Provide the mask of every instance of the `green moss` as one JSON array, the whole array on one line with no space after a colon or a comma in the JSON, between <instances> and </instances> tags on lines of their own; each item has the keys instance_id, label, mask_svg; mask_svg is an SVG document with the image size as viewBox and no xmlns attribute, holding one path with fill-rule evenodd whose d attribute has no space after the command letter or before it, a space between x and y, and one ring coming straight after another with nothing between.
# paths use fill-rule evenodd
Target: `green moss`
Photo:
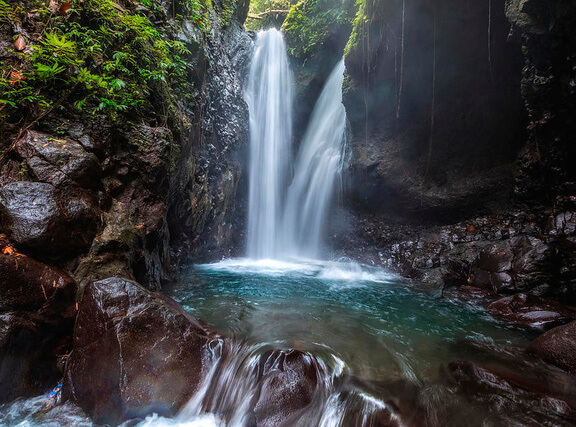
<instances>
[{"instance_id":1,"label":"green moss","mask_svg":"<svg viewBox=\"0 0 576 427\"><path fill-rule=\"evenodd\" d=\"M348 57L352 52L356 51L366 38L371 30L372 23L376 22L378 27L375 29L380 32L380 26L385 24L399 7L399 0L357 0L356 3L357 12L352 24L353 28L349 39L345 49L345 57Z\"/></svg>"},{"instance_id":2,"label":"green moss","mask_svg":"<svg viewBox=\"0 0 576 427\"><path fill-rule=\"evenodd\" d=\"M248 11L249 7L249 0L221 0L216 4L219 5L220 22L222 27L225 28L231 24L234 16L242 25Z\"/></svg>"},{"instance_id":3,"label":"green moss","mask_svg":"<svg viewBox=\"0 0 576 427\"><path fill-rule=\"evenodd\" d=\"M230 25L233 16L236 9L236 0L222 0L221 21L223 27L226 27Z\"/></svg>"}]
</instances>

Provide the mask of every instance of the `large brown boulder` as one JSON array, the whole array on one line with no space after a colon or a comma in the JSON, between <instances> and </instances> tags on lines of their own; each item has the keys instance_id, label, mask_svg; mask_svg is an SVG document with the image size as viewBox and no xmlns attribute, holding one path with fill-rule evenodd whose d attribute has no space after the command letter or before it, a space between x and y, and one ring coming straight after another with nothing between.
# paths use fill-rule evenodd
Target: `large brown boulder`
<instances>
[{"instance_id":1,"label":"large brown boulder","mask_svg":"<svg viewBox=\"0 0 576 427\"><path fill-rule=\"evenodd\" d=\"M59 356L67 352L68 338L72 333L75 314L76 282L63 271L37 261L17 251L8 241L4 235L0 235L0 402L10 401L20 396L30 396L39 394L54 386L61 375L57 365Z\"/></svg>"},{"instance_id":2,"label":"large brown boulder","mask_svg":"<svg viewBox=\"0 0 576 427\"><path fill-rule=\"evenodd\" d=\"M528 352L535 354L546 362L559 367L573 374L576 374L576 320L568 324L557 327L545 333L532 342L528 348Z\"/></svg>"},{"instance_id":3,"label":"large brown boulder","mask_svg":"<svg viewBox=\"0 0 576 427\"><path fill-rule=\"evenodd\" d=\"M62 392L63 400L73 400L88 413L96 423L117 424L127 419L144 416L153 412L167 416L173 415L185 404L198 388L205 371L203 356L205 344L218 337L186 312L174 301L160 294L149 292L135 282L118 277L114 277L92 283L87 286L80 307L73 339L73 350L67 362Z\"/></svg>"}]
</instances>

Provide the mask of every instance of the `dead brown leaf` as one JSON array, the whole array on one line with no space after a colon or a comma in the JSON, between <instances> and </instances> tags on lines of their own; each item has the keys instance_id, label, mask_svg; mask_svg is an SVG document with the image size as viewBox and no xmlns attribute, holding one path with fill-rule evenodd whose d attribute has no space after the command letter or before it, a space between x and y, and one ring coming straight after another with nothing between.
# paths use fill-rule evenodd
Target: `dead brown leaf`
<instances>
[{"instance_id":1,"label":"dead brown leaf","mask_svg":"<svg viewBox=\"0 0 576 427\"><path fill-rule=\"evenodd\" d=\"M17 37L14 42L14 46L17 51L21 51L25 49L26 47L26 42L24 37L20 34Z\"/></svg>"},{"instance_id":2,"label":"dead brown leaf","mask_svg":"<svg viewBox=\"0 0 576 427\"><path fill-rule=\"evenodd\" d=\"M18 70L20 71L12 71L10 74L10 78L9 83L13 86L17 84L25 78L22 71Z\"/></svg>"},{"instance_id":3,"label":"dead brown leaf","mask_svg":"<svg viewBox=\"0 0 576 427\"><path fill-rule=\"evenodd\" d=\"M60 15L64 16L65 15L66 15L68 11L72 6L69 2L63 2L60 6L59 11Z\"/></svg>"}]
</instances>

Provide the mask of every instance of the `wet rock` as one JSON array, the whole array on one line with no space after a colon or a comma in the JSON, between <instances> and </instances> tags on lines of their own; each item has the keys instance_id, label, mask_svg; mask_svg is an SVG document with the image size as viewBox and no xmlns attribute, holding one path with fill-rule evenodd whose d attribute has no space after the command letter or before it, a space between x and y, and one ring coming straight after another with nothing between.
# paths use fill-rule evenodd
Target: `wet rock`
<instances>
[{"instance_id":1,"label":"wet rock","mask_svg":"<svg viewBox=\"0 0 576 427\"><path fill-rule=\"evenodd\" d=\"M72 331L72 322L66 327L58 327L52 324L43 323L40 319L28 313L1 313L0 318L0 403L8 402L23 396L29 397L43 393L55 386L61 377L61 373L57 368L58 352L66 352L66 335Z\"/></svg>"},{"instance_id":2,"label":"wet rock","mask_svg":"<svg viewBox=\"0 0 576 427\"><path fill-rule=\"evenodd\" d=\"M286 426L293 425L298 420L299 412L305 409L311 402L319 384L322 380L322 368L316 359L310 355L297 350L274 350L266 353L261 357L258 375L260 385L258 397L254 409L257 426Z\"/></svg>"},{"instance_id":3,"label":"wet rock","mask_svg":"<svg viewBox=\"0 0 576 427\"><path fill-rule=\"evenodd\" d=\"M38 181L50 183L55 186L59 186L65 183L72 183L87 188L97 188L99 184L100 164L97 157L93 154L87 152L81 144L68 138L62 139L43 133L31 131L27 131L23 137L15 143L16 152L24 159L25 163Z\"/></svg>"},{"instance_id":4,"label":"wet rock","mask_svg":"<svg viewBox=\"0 0 576 427\"><path fill-rule=\"evenodd\" d=\"M498 292L511 292L530 288L543 283L554 273L554 261L555 253L543 240L527 235L522 235L498 242L493 243L479 252L477 258L472 262L469 284L476 286L491 289Z\"/></svg>"},{"instance_id":5,"label":"wet rock","mask_svg":"<svg viewBox=\"0 0 576 427\"><path fill-rule=\"evenodd\" d=\"M576 320L566 325L560 326L550 330L539 337L530 344L527 351L536 355L544 361L551 364L559 367L573 374L576 374Z\"/></svg>"},{"instance_id":6,"label":"wet rock","mask_svg":"<svg viewBox=\"0 0 576 427\"><path fill-rule=\"evenodd\" d=\"M5 235L0 235L0 311L16 310L45 312L49 310L62 316L73 304L76 290L75 281L63 271L40 262L18 252L8 241Z\"/></svg>"},{"instance_id":7,"label":"wet rock","mask_svg":"<svg viewBox=\"0 0 576 427\"><path fill-rule=\"evenodd\" d=\"M75 313L75 302L76 284L65 272L37 261L17 251L8 241L5 236L0 235L0 402L10 401L20 396L31 396L39 394L54 386L61 375L57 365L58 357L67 352L68 338L72 332Z\"/></svg>"},{"instance_id":8,"label":"wet rock","mask_svg":"<svg viewBox=\"0 0 576 427\"><path fill-rule=\"evenodd\" d=\"M488 309L491 313L512 323L534 327L547 329L567 323L576 318L576 313L564 306L552 300L547 300L530 295L524 294L518 294L501 298L489 304Z\"/></svg>"},{"instance_id":9,"label":"wet rock","mask_svg":"<svg viewBox=\"0 0 576 427\"><path fill-rule=\"evenodd\" d=\"M92 242L95 234L99 219L97 204L92 194L80 190L61 192L50 184L37 182L16 182L3 186L0 190L0 227L17 246L48 258L55 258L65 255L76 254L88 248Z\"/></svg>"},{"instance_id":10,"label":"wet rock","mask_svg":"<svg viewBox=\"0 0 576 427\"><path fill-rule=\"evenodd\" d=\"M573 409L574 399L576 395L574 385L565 377L555 377L547 372L538 371L534 373L527 371L513 371L509 368L500 369L492 367L487 367L468 361L451 362L446 368L446 378L449 384L456 387L463 394L469 398L471 406L480 405L487 406L499 421L507 425L507 420L514 420L525 425L570 425L575 419L576 414ZM560 396L551 396L546 393L554 394ZM549 388L548 381L552 383Z\"/></svg>"},{"instance_id":11,"label":"wet rock","mask_svg":"<svg viewBox=\"0 0 576 427\"><path fill-rule=\"evenodd\" d=\"M135 282L117 277L91 283L86 289L81 303L73 338L73 350L67 363L62 394L64 400L73 400L98 423L117 424L126 419L141 417L154 412L163 415L174 415L197 389L204 373L203 350L205 345L216 336L186 312L176 303L163 295L147 291Z\"/></svg>"}]
</instances>

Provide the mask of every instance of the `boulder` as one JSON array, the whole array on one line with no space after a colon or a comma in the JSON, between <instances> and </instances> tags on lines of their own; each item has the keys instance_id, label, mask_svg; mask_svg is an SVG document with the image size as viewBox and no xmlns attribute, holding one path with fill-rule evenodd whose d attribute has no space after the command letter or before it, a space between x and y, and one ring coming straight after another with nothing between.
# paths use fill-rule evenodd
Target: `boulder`
<instances>
[{"instance_id":1,"label":"boulder","mask_svg":"<svg viewBox=\"0 0 576 427\"><path fill-rule=\"evenodd\" d=\"M80 306L73 339L73 350L67 362L62 393L63 401L72 400L88 413L96 423L106 423L116 425L127 419L142 417L154 413L165 416L174 415L197 390L205 372L203 353L205 346L212 340L218 337L181 308L176 302L160 294L149 292L135 282L117 276L88 284Z\"/></svg>"},{"instance_id":2,"label":"boulder","mask_svg":"<svg viewBox=\"0 0 576 427\"><path fill-rule=\"evenodd\" d=\"M38 181L44 182L59 186L65 183L73 183L86 188L97 188L99 184L99 177L101 170L98 158L92 153L87 152L81 144L68 138L62 139L43 133L28 130L23 137L16 142L15 150L25 161L29 169Z\"/></svg>"},{"instance_id":3,"label":"boulder","mask_svg":"<svg viewBox=\"0 0 576 427\"><path fill-rule=\"evenodd\" d=\"M468 361L451 362L446 368L446 378L448 383L469 399L472 406L478 405L487 406L497 419L500 425L569 425L576 420L574 385L570 379L556 373L524 365L512 366L502 366L494 365L486 366Z\"/></svg>"},{"instance_id":4,"label":"boulder","mask_svg":"<svg viewBox=\"0 0 576 427\"><path fill-rule=\"evenodd\" d=\"M501 241L495 242L481 250L471 266L470 284L500 292L512 292L531 288L546 282L555 273L555 252L546 243L535 237L523 235Z\"/></svg>"},{"instance_id":5,"label":"boulder","mask_svg":"<svg viewBox=\"0 0 576 427\"><path fill-rule=\"evenodd\" d=\"M40 262L18 252L9 242L6 236L0 234L0 312L17 310L45 312L49 310L61 316L70 317L75 315L66 312L73 304L75 300L76 286L75 282L68 274L63 271Z\"/></svg>"},{"instance_id":6,"label":"boulder","mask_svg":"<svg viewBox=\"0 0 576 427\"><path fill-rule=\"evenodd\" d=\"M72 334L75 311L76 282L63 271L37 261L17 251L8 241L4 235L0 235L0 403L10 401L18 397L37 395L54 386L61 375L57 365L59 357L67 352L68 337Z\"/></svg>"},{"instance_id":7,"label":"boulder","mask_svg":"<svg viewBox=\"0 0 576 427\"><path fill-rule=\"evenodd\" d=\"M576 374L576 320L568 324L557 327L545 333L532 342L528 347L527 351L536 355L541 359L546 362L559 367L573 374Z\"/></svg>"},{"instance_id":8,"label":"boulder","mask_svg":"<svg viewBox=\"0 0 576 427\"><path fill-rule=\"evenodd\" d=\"M298 419L300 412L310 405L319 385L326 374L325 370L315 357L297 350L272 350L261 356L258 375L259 388L258 397L254 408L255 418L258 426L271 426L294 425Z\"/></svg>"},{"instance_id":9,"label":"boulder","mask_svg":"<svg viewBox=\"0 0 576 427\"><path fill-rule=\"evenodd\" d=\"M510 322L537 328L543 328L547 329L567 323L576 318L576 313L564 306L554 301L536 297L531 295L523 294L516 294L516 295L504 297L492 302L488 306L488 310L493 314Z\"/></svg>"},{"instance_id":10,"label":"boulder","mask_svg":"<svg viewBox=\"0 0 576 427\"><path fill-rule=\"evenodd\" d=\"M95 235L99 220L99 211L93 195L88 192L79 190L63 192L59 191L51 184L36 182L14 182L0 188L0 228L17 246L47 258L56 258L64 255L77 254L89 248Z\"/></svg>"}]
</instances>

